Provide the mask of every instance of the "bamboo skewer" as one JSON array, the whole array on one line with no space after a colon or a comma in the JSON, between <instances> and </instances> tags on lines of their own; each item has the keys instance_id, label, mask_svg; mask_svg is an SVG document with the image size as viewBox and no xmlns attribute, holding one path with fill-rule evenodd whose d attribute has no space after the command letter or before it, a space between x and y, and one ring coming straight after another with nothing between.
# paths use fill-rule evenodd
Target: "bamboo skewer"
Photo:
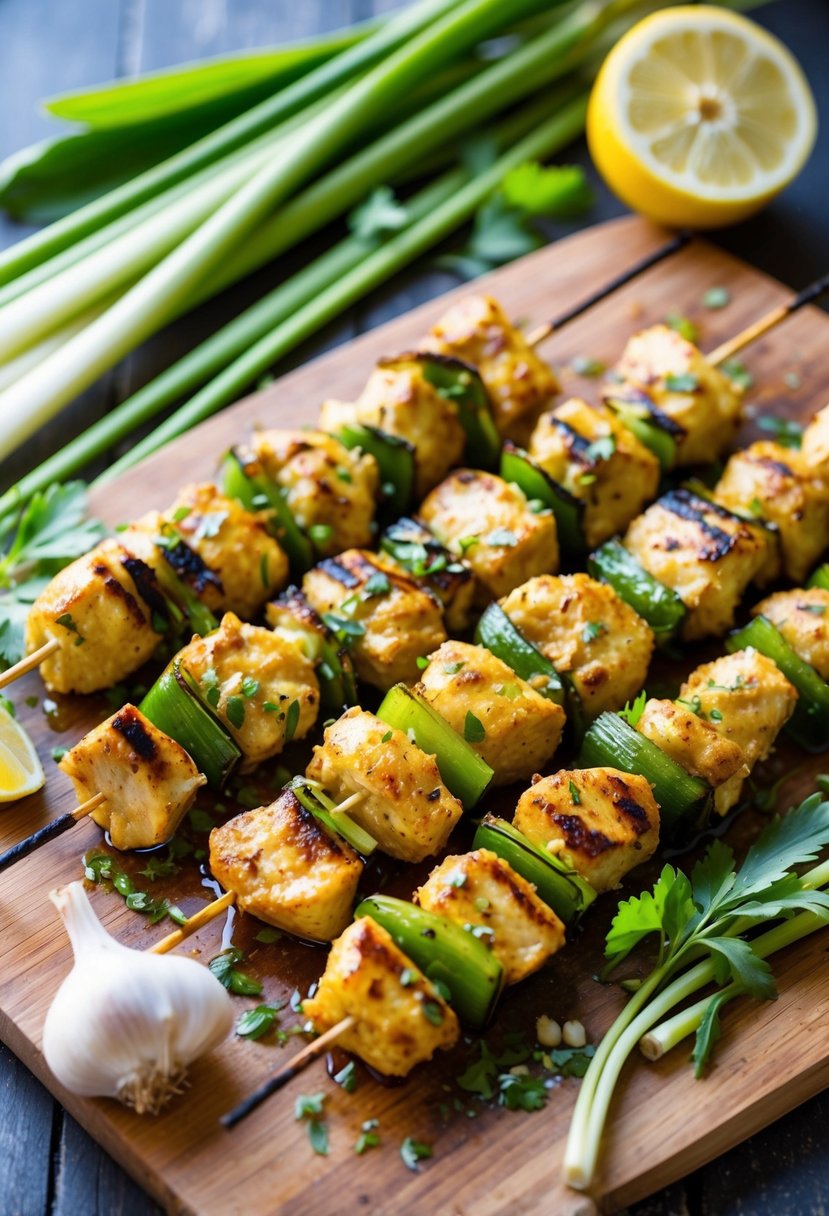
<instances>
[{"instance_id":1,"label":"bamboo skewer","mask_svg":"<svg viewBox=\"0 0 829 1216\"><path fill-rule=\"evenodd\" d=\"M56 638L52 638L39 648L16 663L0 674L0 689L37 667L60 647L60 643Z\"/></svg>"},{"instance_id":2,"label":"bamboo skewer","mask_svg":"<svg viewBox=\"0 0 829 1216\"><path fill-rule=\"evenodd\" d=\"M283 1087L335 1043L356 1023L354 1016L348 1015L300 1051L287 1066L270 1078L234 1108L220 1117L220 1123L229 1130L242 1120L271 1095Z\"/></svg>"},{"instance_id":3,"label":"bamboo skewer","mask_svg":"<svg viewBox=\"0 0 829 1216\"><path fill-rule=\"evenodd\" d=\"M822 276L796 294L787 302L774 308L736 335L722 343L705 358L716 367L726 361L748 345L764 335L781 322L807 304L814 302L829 290L829 273Z\"/></svg>"},{"instance_id":4,"label":"bamboo skewer","mask_svg":"<svg viewBox=\"0 0 829 1216\"><path fill-rule=\"evenodd\" d=\"M70 812L61 816L10 848L0 855L0 872L28 855L47 842L62 834L97 809L105 800L105 796L99 792Z\"/></svg>"},{"instance_id":5,"label":"bamboo skewer","mask_svg":"<svg viewBox=\"0 0 829 1216\"><path fill-rule=\"evenodd\" d=\"M685 247L692 238L692 234L684 229L674 238L637 262L580 302L553 320L540 325L527 335L526 340L530 346L535 347L573 320L653 266Z\"/></svg>"},{"instance_id":6,"label":"bamboo skewer","mask_svg":"<svg viewBox=\"0 0 829 1216\"><path fill-rule=\"evenodd\" d=\"M186 923L175 930L149 948L147 952L159 954L167 953L218 916L227 909L235 905L236 899L236 892L228 891L204 907L187 919Z\"/></svg>"}]
</instances>

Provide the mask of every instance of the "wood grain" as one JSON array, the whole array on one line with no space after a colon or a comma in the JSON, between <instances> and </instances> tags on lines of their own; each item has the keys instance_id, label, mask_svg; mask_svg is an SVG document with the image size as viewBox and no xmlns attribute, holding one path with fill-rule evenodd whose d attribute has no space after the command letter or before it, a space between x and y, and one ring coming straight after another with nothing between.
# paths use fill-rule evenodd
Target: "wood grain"
<instances>
[{"instance_id":1,"label":"wood grain","mask_svg":"<svg viewBox=\"0 0 829 1216\"><path fill-rule=\"evenodd\" d=\"M88 822L0 877L0 1035L106 1149L171 1211L223 1216L235 1213L324 1215L361 1207L383 1216L433 1212L481 1216L527 1212L588 1213L593 1201L563 1189L558 1169L577 1081L562 1081L543 1112L527 1117L464 1100L459 1113L451 1110L465 1045L396 1088L381 1087L364 1075L354 1096L307 1075L229 1134L218 1127L217 1117L288 1058L279 1048L233 1039L193 1070L191 1092L156 1120L141 1119L111 1103L75 1099L53 1083L38 1049L45 1010L71 959L46 896L50 887L79 876L82 850L101 844L99 831ZM706 1082L694 1083L681 1050L655 1066L634 1061L612 1119L595 1201L612 1211L696 1168L827 1085L829 1052L819 1024L829 991L821 970L827 941L821 934L777 962L781 999L765 1008L741 1006L728 1014L717 1066ZM112 524L167 501L182 479L211 476L217 455L253 423L312 422L322 397L358 393L376 356L411 346L448 303L445 296L311 364L215 418L95 496L94 509ZM787 289L700 241L551 339L545 350L561 366L580 353L612 363L630 330L678 310L699 323L708 348L786 296ZM665 234L631 218L585 232L492 275L488 286L515 317L541 322L664 240ZM543 974L507 994L494 1033L531 1028L538 1013L581 1018L595 1042L622 1003L619 992L593 983L608 907L598 909L586 931ZM813 308L798 315L745 356L758 384L750 399L755 408L801 418L829 397L829 369L822 365L829 320ZM2 848L71 806L71 791L49 757L54 744L71 742L105 709L62 698L57 734L24 698L42 691L33 676L14 693L21 716L35 735L49 778L47 791L5 811L0 826ZM249 950L249 968L263 979L267 1000L304 988L322 968L322 955L286 940L265 948L253 942L254 925L239 921L233 938ZM313 1157L303 1128L293 1120L293 1096L322 1088L326 1091L332 1150L327 1158ZM127 943L143 947L165 934L125 910L119 898L96 889L93 902L110 930ZM416 1174L405 1170L396 1150L408 1134L435 1144L435 1157ZM379 1117L383 1148L358 1159L352 1149L364 1118ZM782 791L786 805L810 789L819 759L794 772ZM186 912L195 910L203 899L197 874L181 877L175 895ZM195 956L208 959L219 950L222 925L212 925L189 943ZM699 303L705 289L728 286L732 302L721 312L706 312ZM768 779L803 762L797 753L781 747ZM564 371L565 386L590 394L596 387ZM783 378L794 371L801 383L793 392ZM445 1128L440 1107L451 1105ZM744 818L737 834L753 826Z\"/></svg>"}]
</instances>

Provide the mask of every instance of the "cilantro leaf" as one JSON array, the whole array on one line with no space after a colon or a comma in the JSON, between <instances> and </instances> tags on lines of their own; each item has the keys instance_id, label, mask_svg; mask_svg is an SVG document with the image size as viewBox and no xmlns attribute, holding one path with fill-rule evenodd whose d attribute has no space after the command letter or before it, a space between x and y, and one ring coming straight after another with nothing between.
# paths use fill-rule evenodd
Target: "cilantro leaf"
<instances>
[{"instance_id":1,"label":"cilantro leaf","mask_svg":"<svg viewBox=\"0 0 829 1216\"><path fill-rule=\"evenodd\" d=\"M422 1142L419 1142L410 1137L406 1137L403 1142L400 1149L400 1155L407 1168L413 1171L417 1171L417 1163L421 1160L427 1159L432 1157L433 1151L431 1146Z\"/></svg>"},{"instance_id":2,"label":"cilantro leaf","mask_svg":"<svg viewBox=\"0 0 829 1216\"><path fill-rule=\"evenodd\" d=\"M605 956L616 963L621 961L637 945L652 933L662 934L665 903L669 892L676 878L676 872L672 866L666 864L652 892L644 892L639 896L633 896L620 903L606 938Z\"/></svg>"},{"instance_id":3,"label":"cilantro leaf","mask_svg":"<svg viewBox=\"0 0 829 1216\"><path fill-rule=\"evenodd\" d=\"M581 213L592 204L592 193L582 168L574 165L544 166L535 160L515 166L505 176L501 185L501 191L507 203L530 216L545 216L570 217Z\"/></svg>"},{"instance_id":4,"label":"cilantro leaf","mask_svg":"<svg viewBox=\"0 0 829 1216\"><path fill-rule=\"evenodd\" d=\"M376 188L367 199L351 212L348 218L348 225L353 234L364 241L378 241L401 229L408 223L409 215L407 208L398 201L392 189L385 184Z\"/></svg>"},{"instance_id":5,"label":"cilantro leaf","mask_svg":"<svg viewBox=\"0 0 829 1216\"><path fill-rule=\"evenodd\" d=\"M781 446L792 449L799 449L801 446L804 427L801 424L791 419L778 417L771 415L761 415L756 418L756 422L759 428L772 435Z\"/></svg>"},{"instance_id":6,"label":"cilantro leaf","mask_svg":"<svg viewBox=\"0 0 829 1216\"><path fill-rule=\"evenodd\" d=\"M720 1010L736 993L725 990L716 993L711 997L706 1007L701 1023L697 1030L691 1059L694 1065L695 1078L700 1079L716 1044L721 1037Z\"/></svg>"},{"instance_id":7,"label":"cilantro leaf","mask_svg":"<svg viewBox=\"0 0 829 1216\"><path fill-rule=\"evenodd\" d=\"M528 1074L505 1073L499 1076L499 1104L510 1110L520 1110L531 1112L542 1109L546 1104L549 1092L541 1079Z\"/></svg>"},{"instance_id":8,"label":"cilantro leaf","mask_svg":"<svg viewBox=\"0 0 829 1216\"><path fill-rule=\"evenodd\" d=\"M748 942L738 937L705 937L706 948L724 960L727 965L727 974L749 994L759 999L774 999L778 994L769 963L757 955Z\"/></svg>"}]
</instances>

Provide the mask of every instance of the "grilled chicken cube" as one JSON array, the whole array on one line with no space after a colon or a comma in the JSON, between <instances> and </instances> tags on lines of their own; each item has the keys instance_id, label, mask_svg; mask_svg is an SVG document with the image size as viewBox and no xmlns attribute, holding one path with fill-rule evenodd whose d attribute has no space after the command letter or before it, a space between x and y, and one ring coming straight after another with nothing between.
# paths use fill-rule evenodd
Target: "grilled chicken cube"
<instances>
[{"instance_id":1,"label":"grilled chicken cube","mask_svg":"<svg viewBox=\"0 0 829 1216\"><path fill-rule=\"evenodd\" d=\"M404 355L397 358L381 360L370 376L356 404L356 421L363 425L375 427L410 442L415 452L415 492L418 498L422 497L445 476L449 469L460 463L466 442L466 435L455 403L426 379L423 368L416 357Z\"/></svg>"},{"instance_id":2,"label":"grilled chicken cube","mask_svg":"<svg viewBox=\"0 0 829 1216\"><path fill-rule=\"evenodd\" d=\"M379 469L374 457L359 450L350 450L334 436L318 430L267 430L254 432L251 447L265 474L284 490L288 508L299 526L311 536L317 549L324 555L331 555L348 548L370 545L373 535L373 522L380 481Z\"/></svg>"},{"instance_id":3,"label":"grilled chicken cube","mask_svg":"<svg viewBox=\"0 0 829 1216\"><path fill-rule=\"evenodd\" d=\"M506 983L517 983L537 970L564 945L564 925L554 911L538 897L534 887L494 853L484 848L458 856L449 856L432 871L427 881L414 893L414 902L429 911L464 925L481 926L490 931L485 940L504 969Z\"/></svg>"},{"instance_id":4,"label":"grilled chicken cube","mask_svg":"<svg viewBox=\"0 0 829 1216\"><path fill-rule=\"evenodd\" d=\"M529 840L558 855L599 893L618 887L626 873L653 855L659 840L660 813L649 783L644 777L625 773L609 767L564 771L540 779L520 797L513 823Z\"/></svg>"},{"instance_id":5,"label":"grilled chicken cube","mask_svg":"<svg viewBox=\"0 0 829 1216\"><path fill-rule=\"evenodd\" d=\"M551 477L584 504L582 525L587 546L594 548L624 528L656 494L660 478L660 465L657 458L610 409L603 405L593 406L578 398L572 398L541 416L530 438L529 454Z\"/></svg>"},{"instance_id":6,"label":"grilled chicken cube","mask_svg":"<svg viewBox=\"0 0 829 1216\"><path fill-rule=\"evenodd\" d=\"M618 595L609 585L597 581L582 573L560 577L544 576L532 579L500 601L500 606L526 639L534 644L574 686L587 719L593 719L601 712L620 708L637 694L644 683L654 646L654 637L648 625Z\"/></svg>"},{"instance_id":7,"label":"grilled chicken cube","mask_svg":"<svg viewBox=\"0 0 829 1216\"><path fill-rule=\"evenodd\" d=\"M106 799L90 817L108 833L113 845L121 850L154 848L164 843L172 837L205 780L188 753L175 741L157 728L135 706L127 705L91 731L61 758L60 767L71 780L79 803L83 803L100 792Z\"/></svg>"},{"instance_id":8,"label":"grilled chicken cube","mask_svg":"<svg viewBox=\"0 0 829 1216\"><path fill-rule=\"evenodd\" d=\"M677 437L677 463L681 465L710 462L725 451L734 439L740 424L742 407L742 393L730 378L709 362L696 346L667 325L659 324L634 334L628 341L616 371L626 384L645 393L656 409L681 430ZM614 389L610 385L605 396L612 400Z\"/></svg>"},{"instance_id":9,"label":"grilled chicken cube","mask_svg":"<svg viewBox=\"0 0 829 1216\"><path fill-rule=\"evenodd\" d=\"M421 505L421 517L446 548L456 556L465 558L482 588L481 599L484 604L491 598L504 595L533 575L556 571L559 564L559 551L555 518L550 511L534 512L523 493L514 485L493 474L465 469L454 472L430 493Z\"/></svg>"},{"instance_id":10,"label":"grilled chicken cube","mask_svg":"<svg viewBox=\"0 0 829 1216\"><path fill-rule=\"evenodd\" d=\"M810 664L825 680L829 680L829 591L818 588L786 591L773 594L756 605L752 610L752 615L762 615L774 625L794 651L806 662Z\"/></svg>"},{"instance_id":11,"label":"grilled chicken cube","mask_svg":"<svg viewBox=\"0 0 829 1216\"><path fill-rule=\"evenodd\" d=\"M829 483L799 471L795 454L779 444L769 441L759 441L732 455L715 490L715 500L729 509L755 516L776 526L784 574L791 580L802 583L829 543ZM772 577L778 572L772 569L768 574Z\"/></svg>"},{"instance_id":12,"label":"grilled chicken cube","mask_svg":"<svg viewBox=\"0 0 829 1216\"><path fill-rule=\"evenodd\" d=\"M446 637L440 604L433 595L419 587L388 557L359 550L349 550L334 559L325 559L305 575L302 590L312 606L339 639L350 646L356 670L362 680L386 691L399 681L413 683L419 675L417 659L439 646Z\"/></svg>"},{"instance_id":13,"label":"grilled chicken cube","mask_svg":"<svg viewBox=\"0 0 829 1216\"><path fill-rule=\"evenodd\" d=\"M499 433L525 443L538 416L548 405L560 389L554 373L528 343L522 333L512 325L497 302L488 295L471 295L456 303L431 330L422 344L423 349L457 358L477 368L489 395Z\"/></svg>"},{"instance_id":14,"label":"grilled chicken cube","mask_svg":"<svg viewBox=\"0 0 829 1216\"><path fill-rule=\"evenodd\" d=\"M688 610L683 626L684 637L689 640L721 635L733 625L736 609L746 588L766 567L770 539L764 526L740 519L725 508L684 489L666 493L631 524L624 539L626 548L648 572L679 595Z\"/></svg>"},{"instance_id":15,"label":"grilled chicken cube","mask_svg":"<svg viewBox=\"0 0 829 1216\"><path fill-rule=\"evenodd\" d=\"M442 781L435 757L424 753L401 731L393 729L369 712L354 706L325 730L323 743L315 747L306 775L322 784L331 797L340 802L356 794L363 795L348 811L350 817L376 840L383 852L405 861L418 862L439 851L445 844L462 811L462 803L451 794Z\"/></svg>"},{"instance_id":16,"label":"grilled chicken cube","mask_svg":"<svg viewBox=\"0 0 829 1216\"><path fill-rule=\"evenodd\" d=\"M772 661L752 648L747 648L703 665L694 670L680 689L680 700L691 707L723 737L732 741L741 749L744 762L749 772L770 754L777 736L793 712L797 698L797 692ZM746 773L742 770L715 790L715 809L722 815L737 803Z\"/></svg>"},{"instance_id":17,"label":"grilled chicken cube","mask_svg":"<svg viewBox=\"0 0 829 1216\"><path fill-rule=\"evenodd\" d=\"M162 635L155 627L152 610L139 593L128 571L131 556L118 541L105 540L87 554L77 559L56 574L33 603L26 619L25 643L28 654L54 639L60 647L41 664L41 675L48 690L61 693L89 693L109 687L130 675L152 656Z\"/></svg>"},{"instance_id":18,"label":"grilled chicken cube","mask_svg":"<svg viewBox=\"0 0 829 1216\"><path fill-rule=\"evenodd\" d=\"M495 785L502 785L529 778L546 764L558 746L566 716L560 706L542 696L502 661L483 647L449 639L433 654L416 690L462 736L467 713L474 713L486 731L483 740L469 744L493 768Z\"/></svg>"},{"instance_id":19,"label":"grilled chicken cube","mask_svg":"<svg viewBox=\"0 0 829 1216\"><path fill-rule=\"evenodd\" d=\"M647 702L635 728L693 777L704 779L714 790L739 773L744 777L748 772L741 747L733 741L720 735L709 722L700 717L695 711L695 701L690 708L685 703L651 698Z\"/></svg>"},{"instance_id":20,"label":"grilled chicken cube","mask_svg":"<svg viewBox=\"0 0 829 1216\"><path fill-rule=\"evenodd\" d=\"M286 584L288 576L288 559L276 540L268 532L265 513L251 513L219 492L213 484L188 485L181 490L174 504L165 515L167 521L198 556L214 577L213 594L201 596L213 610L234 612L244 619L253 617L269 597Z\"/></svg>"},{"instance_id":21,"label":"grilled chicken cube","mask_svg":"<svg viewBox=\"0 0 829 1216\"><path fill-rule=\"evenodd\" d=\"M313 996L303 1000L303 1012L321 1034L350 1015L356 1023L338 1039L339 1046L363 1059L370 1067L387 1076L406 1076L418 1063L431 1059L437 1049L447 1050L457 1041L460 1031L457 1017L433 985L400 950L387 930L367 916L353 922L333 943L324 972Z\"/></svg>"},{"instance_id":22,"label":"grilled chicken cube","mask_svg":"<svg viewBox=\"0 0 829 1216\"><path fill-rule=\"evenodd\" d=\"M236 894L238 908L294 936L315 941L331 941L349 924L363 863L347 843L328 834L309 811L302 806L292 791L285 789L273 803L238 815L210 832L210 870L219 883Z\"/></svg>"},{"instance_id":23,"label":"grilled chicken cube","mask_svg":"<svg viewBox=\"0 0 829 1216\"><path fill-rule=\"evenodd\" d=\"M805 474L829 479L829 405L826 405L814 415L804 430L799 456L799 466Z\"/></svg>"},{"instance_id":24,"label":"grilled chicken cube","mask_svg":"<svg viewBox=\"0 0 829 1216\"><path fill-rule=\"evenodd\" d=\"M226 613L218 629L203 638L195 637L179 654L180 663L198 682L204 695L240 748L244 758L243 769L249 769L280 753L292 738L304 738L316 722L319 708L319 687L313 663L306 655L301 638L289 638L265 628L244 623L232 613Z\"/></svg>"},{"instance_id":25,"label":"grilled chicken cube","mask_svg":"<svg viewBox=\"0 0 829 1216\"><path fill-rule=\"evenodd\" d=\"M468 629L471 621L475 591L475 580L468 565L454 557L418 519L403 517L389 526L382 535L381 547L403 565L413 581L436 596L442 604L447 629L451 632L462 632Z\"/></svg>"}]
</instances>

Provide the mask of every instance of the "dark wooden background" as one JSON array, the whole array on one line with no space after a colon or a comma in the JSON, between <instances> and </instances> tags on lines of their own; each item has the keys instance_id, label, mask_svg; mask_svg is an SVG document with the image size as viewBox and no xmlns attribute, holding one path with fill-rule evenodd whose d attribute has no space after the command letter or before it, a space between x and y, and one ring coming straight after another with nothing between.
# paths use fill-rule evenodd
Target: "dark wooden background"
<instances>
[{"instance_id":1,"label":"dark wooden background","mask_svg":"<svg viewBox=\"0 0 829 1216\"><path fill-rule=\"evenodd\" d=\"M48 134L52 127L36 109L37 99L63 90L237 49L270 44L336 28L397 6L392 0L0 0L0 157ZM0 1044L0 1216L152 1216L158 1208L63 1111L11 1053ZM816 1216L826 1212L829 1192L829 1097L823 1094L729 1154L634 1209L637 1216ZM829 269L829 0L776 0L753 15L784 39L805 67L816 94L823 127L817 149L801 178L760 217L715 238L724 246L797 288ZM179 323L121 365L0 468L0 489L130 393L272 283L268 270ZM450 277L423 264L345 315L317 341L302 348L279 371L303 361L455 285ZM622 207L596 182L596 202L583 223L596 223L622 213ZM27 231L0 218L0 249ZM577 146L565 158L588 164L585 147ZM567 234L573 225L550 226L550 240ZM551 314L561 305L551 300Z\"/></svg>"}]
</instances>

